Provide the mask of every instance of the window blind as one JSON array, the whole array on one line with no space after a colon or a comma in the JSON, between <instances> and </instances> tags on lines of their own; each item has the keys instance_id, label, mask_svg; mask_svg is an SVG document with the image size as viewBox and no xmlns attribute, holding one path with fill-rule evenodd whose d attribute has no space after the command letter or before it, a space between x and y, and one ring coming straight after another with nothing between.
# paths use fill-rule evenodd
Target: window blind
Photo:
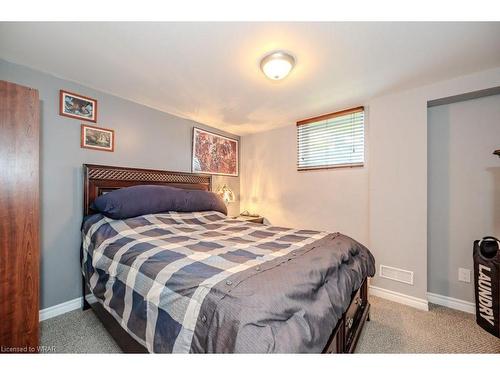
<instances>
[{"instance_id":1,"label":"window blind","mask_svg":"<svg viewBox=\"0 0 500 375\"><path fill-rule=\"evenodd\" d=\"M362 166L364 163L364 107L358 107L352 109L321 116L297 122L297 139L298 151L297 166L298 170L320 169L323 168L349 166Z\"/></svg>"}]
</instances>

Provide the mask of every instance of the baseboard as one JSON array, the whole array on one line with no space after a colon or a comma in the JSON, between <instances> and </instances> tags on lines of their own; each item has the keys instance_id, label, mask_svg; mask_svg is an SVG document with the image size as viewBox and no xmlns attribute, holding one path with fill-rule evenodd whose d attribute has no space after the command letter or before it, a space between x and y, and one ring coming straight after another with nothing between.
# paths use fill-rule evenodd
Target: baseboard
<instances>
[{"instance_id":1,"label":"baseboard","mask_svg":"<svg viewBox=\"0 0 500 375\"><path fill-rule=\"evenodd\" d=\"M428 305L428 301L426 300L407 295L397 292L381 288L376 286L370 285L369 288L369 293L372 295L389 300L395 302L413 307L417 309L425 311L429 311Z\"/></svg>"},{"instance_id":2,"label":"baseboard","mask_svg":"<svg viewBox=\"0 0 500 375\"><path fill-rule=\"evenodd\" d=\"M81 296L72 300L40 310L39 313L39 321L43 321L63 314L83 307L83 300ZM93 304L96 300L94 295L87 295L87 301Z\"/></svg>"},{"instance_id":3,"label":"baseboard","mask_svg":"<svg viewBox=\"0 0 500 375\"><path fill-rule=\"evenodd\" d=\"M450 297L428 292L427 294L428 300L431 303L443 306L468 313L475 314L475 304L470 302Z\"/></svg>"},{"instance_id":4,"label":"baseboard","mask_svg":"<svg viewBox=\"0 0 500 375\"><path fill-rule=\"evenodd\" d=\"M75 310L82 307L82 296L69 301L56 305L43 309L39 311L39 321L43 321L68 312Z\"/></svg>"}]
</instances>

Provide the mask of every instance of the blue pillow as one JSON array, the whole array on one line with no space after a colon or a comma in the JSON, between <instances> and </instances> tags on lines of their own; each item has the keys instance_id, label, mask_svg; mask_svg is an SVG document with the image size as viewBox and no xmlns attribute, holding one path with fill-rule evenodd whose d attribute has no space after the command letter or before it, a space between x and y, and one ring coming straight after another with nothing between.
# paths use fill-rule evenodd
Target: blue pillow
<instances>
[{"instance_id":1,"label":"blue pillow","mask_svg":"<svg viewBox=\"0 0 500 375\"><path fill-rule=\"evenodd\" d=\"M124 219L144 215L170 211L186 212L207 211L217 211L227 215L227 208L221 198L216 193L199 190L187 190L167 186L155 185L139 185L115 190L100 196L92 203L91 208L113 219Z\"/></svg>"}]
</instances>

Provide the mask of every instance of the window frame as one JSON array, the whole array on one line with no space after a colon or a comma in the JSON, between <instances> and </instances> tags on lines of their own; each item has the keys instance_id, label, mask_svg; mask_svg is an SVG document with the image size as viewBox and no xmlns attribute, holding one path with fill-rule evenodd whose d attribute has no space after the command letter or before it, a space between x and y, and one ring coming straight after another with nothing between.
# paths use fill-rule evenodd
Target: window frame
<instances>
[{"instance_id":1,"label":"window frame","mask_svg":"<svg viewBox=\"0 0 500 375\"><path fill-rule=\"evenodd\" d=\"M296 161L297 171L301 172L304 171L310 171L331 169L344 168L355 168L364 167L366 163L366 119L364 106L359 106L351 108L305 119L296 122L296 133L297 150ZM325 165L310 167L299 167L299 137L298 130L299 126L322 121L355 113L358 113L363 111L363 162L358 162L352 163Z\"/></svg>"}]
</instances>

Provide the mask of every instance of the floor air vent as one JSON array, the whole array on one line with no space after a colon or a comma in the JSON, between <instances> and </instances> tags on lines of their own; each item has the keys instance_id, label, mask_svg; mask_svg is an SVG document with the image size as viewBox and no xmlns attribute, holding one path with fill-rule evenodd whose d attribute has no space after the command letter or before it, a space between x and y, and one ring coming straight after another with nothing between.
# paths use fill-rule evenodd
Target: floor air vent
<instances>
[{"instance_id":1,"label":"floor air vent","mask_svg":"<svg viewBox=\"0 0 500 375\"><path fill-rule=\"evenodd\" d=\"M381 264L380 269L379 276L383 278L389 279L408 284L413 285L413 272L388 266L382 265Z\"/></svg>"}]
</instances>

